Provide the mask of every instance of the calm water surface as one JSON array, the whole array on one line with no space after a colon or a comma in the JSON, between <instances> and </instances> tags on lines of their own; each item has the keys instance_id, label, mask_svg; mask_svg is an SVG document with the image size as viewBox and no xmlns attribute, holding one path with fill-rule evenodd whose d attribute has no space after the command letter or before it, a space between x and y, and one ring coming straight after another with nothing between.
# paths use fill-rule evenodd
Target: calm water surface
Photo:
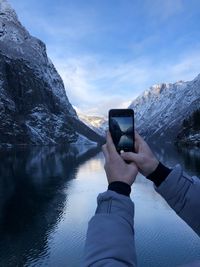
<instances>
[{"instance_id":1,"label":"calm water surface","mask_svg":"<svg viewBox=\"0 0 200 267\"><path fill-rule=\"evenodd\" d=\"M90 148L86 154L78 152L77 148L54 148L43 147L41 148L24 148L0 150L0 266L61 266L73 267L80 266L88 220L94 213L96 206L96 196L107 188L106 178L103 167L104 161L102 153ZM175 214L161 197L155 192L151 183L138 174L131 196L135 203L135 224L136 246L138 258L138 266L161 267L171 267L200 259L200 241L196 234ZM157 156L170 167L180 162L189 174L200 176L200 150L176 150L169 145L164 149L156 152Z\"/></svg>"}]
</instances>

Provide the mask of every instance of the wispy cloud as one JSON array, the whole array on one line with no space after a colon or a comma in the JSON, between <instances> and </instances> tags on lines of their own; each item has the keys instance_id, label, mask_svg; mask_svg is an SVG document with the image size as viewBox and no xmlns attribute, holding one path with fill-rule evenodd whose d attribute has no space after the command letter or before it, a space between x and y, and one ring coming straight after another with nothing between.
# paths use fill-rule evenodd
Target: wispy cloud
<instances>
[{"instance_id":1,"label":"wispy cloud","mask_svg":"<svg viewBox=\"0 0 200 267\"><path fill-rule=\"evenodd\" d=\"M183 11L184 5L184 1L182 0L175 0L177 1L171 0L164 0L166 1L160 0L145 0L145 6L148 14L152 17L157 19L164 20L168 19L171 17L176 15L182 11Z\"/></svg>"},{"instance_id":2,"label":"wispy cloud","mask_svg":"<svg viewBox=\"0 0 200 267\"><path fill-rule=\"evenodd\" d=\"M126 72L125 67L119 66L114 66L105 64L104 67L94 56L88 57L90 56L76 59L74 57L70 59L58 60L54 59L55 64L64 82L67 94L70 100L75 106L79 106L82 110L82 112L94 115L97 114L101 114L106 115L109 108L124 108L128 106L134 96L136 96L136 92L131 92L127 90L124 87L125 82L121 81L119 79L127 79L124 72ZM126 82L130 84L130 78Z\"/></svg>"},{"instance_id":3,"label":"wispy cloud","mask_svg":"<svg viewBox=\"0 0 200 267\"><path fill-rule=\"evenodd\" d=\"M150 86L156 83L167 82L175 82L179 80L191 80L200 72L200 50L186 54L184 54L172 62L164 61L157 62L157 64L149 59L142 58L124 63L118 62L113 65L111 62L105 62L102 64L100 57L94 55L83 57L59 60L54 59L56 66L64 81L67 95L72 103L80 107L85 113L100 114L107 114L108 109L113 108L128 107L129 103L146 89Z\"/></svg>"}]
</instances>

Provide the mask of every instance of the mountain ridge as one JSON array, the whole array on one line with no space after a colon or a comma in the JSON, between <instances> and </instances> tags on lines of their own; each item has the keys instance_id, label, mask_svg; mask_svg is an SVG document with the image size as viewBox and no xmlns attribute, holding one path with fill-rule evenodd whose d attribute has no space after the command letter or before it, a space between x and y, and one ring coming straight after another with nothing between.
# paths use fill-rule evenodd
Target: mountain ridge
<instances>
[{"instance_id":1,"label":"mountain ridge","mask_svg":"<svg viewBox=\"0 0 200 267\"><path fill-rule=\"evenodd\" d=\"M170 83L168 84L162 83L158 85L155 85L144 91L142 95L134 99L129 107L135 111L135 115L136 127L140 133L150 140L162 139L167 141L171 141L176 139L178 133L181 127L182 122L184 118L188 116L195 110L199 108L200 102L200 94L199 90L200 86L200 74L194 80L185 82L181 81L174 83Z\"/></svg>"},{"instance_id":2,"label":"mountain ridge","mask_svg":"<svg viewBox=\"0 0 200 267\"><path fill-rule=\"evenodd\" d=\"M148 141L153 142L160 140L169 143L177 143L179 138L182 127L183 120L188 118L192 113L200 108L200 73L191 81L185 81L187 82L181 80L174 83L162 83L153 85L132 101L131 105L128 108L134 109L135 115L135 127L138 132ZM100 128L105 132L106 127L108 123L106 119L104 119L103 123L98 126ZM102 118L100 116L99 120Z\"/></svg>"}]
</instances>

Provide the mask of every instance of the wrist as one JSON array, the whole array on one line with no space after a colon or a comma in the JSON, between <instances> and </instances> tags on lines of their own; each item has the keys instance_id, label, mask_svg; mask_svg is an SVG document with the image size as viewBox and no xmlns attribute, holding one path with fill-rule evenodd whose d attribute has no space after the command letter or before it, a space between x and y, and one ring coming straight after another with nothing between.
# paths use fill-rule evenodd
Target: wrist
<instances>
[{"instance_id":1,"label":"wrist","mask_svg":"<svg viewBox=\"0 0 200 267\"><path fill-rule=\"evenodd\" d=\"M151 160L153 161L150 163L150 166L147 173L145 175L146 177L153 173L155 171L159 164L159 161L155 158Z\"/></svg>"},{"instance_id":2,"label":"wrist","mask_svg":"<svg viewBox=\"0 0 200 267\"><path fill-rule=\"evenodd\" d=\"M114 191L115 192L129 197L131 192L131 186L127 183L120 181L115 181L111 182L108 186L108 190Z\"/></svg>"},{"instance_id":3,"label":"wrist","mask_svg":"<svg viewBox=\"0 0 200 267\"><path fill-rule=\"evenodd\" d=\"M160 162L159 163L157 167L152 173L145 177L150 180L158 187L167 177L171 171L172 170L168 168Z\"/></svg>"}]
</instances>

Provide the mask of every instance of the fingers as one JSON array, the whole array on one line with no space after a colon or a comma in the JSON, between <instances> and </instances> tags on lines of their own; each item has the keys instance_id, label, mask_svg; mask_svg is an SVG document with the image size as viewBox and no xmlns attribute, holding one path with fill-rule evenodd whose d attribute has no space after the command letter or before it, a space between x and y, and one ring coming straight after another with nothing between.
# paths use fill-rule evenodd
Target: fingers
<instances>
[{"instance_id":1,"label":"fingers","mask_svg":"<svg viewBox=\"0 0 200 267\"><path fill-rule=\"evenodd\" d=\"M113 154L111 155L116 154L117 154L117 152L110 133L108 130L106 136L107 143L107 147L109 154Z\"/></svg>"},{"instance_id":2,"label":"fingers","mask_svg":"<svg viewBox=\"0 0 200 267\"><path fill-rule=\"evenodd\" d=\"M125 160L134 161L132 162L138 163L139 162L139 158L138 154L131 152L123 152L122 154L121 152L121 157Z\"/></svg>"},{"instance_id":3,"label":"fingers","mask_svg":"<svg viewBox=\"0 0 200 267\"><path fill-rule=\"evenodd\" d=\"M137 141L140 142L144 142L144 140L135 129L135 137L136 143Z\"/></svg>"},{"instance_id":4,"label":"fingers","mask_svg":"<svg viewBox=\"0 0 200 267\"><path fill-rule=\"evenodd\" d=\"M135 169L137 172L138 174L138 169L137 165L133 162L132 162L128 165L131 165L133 169Z\"/></svg>"},{"instance_id":5,"label":"fingers","mask_svg":"<svg viewBox=\"0 0 200 267\"><path fill-rule=\"evenodd\" d=\"M102 147L102 149L106 162L110 161L109 160L109 153L106 145L105 143Z\"/></svg>"},{"instance_id":6,"label":"fingers","mask_svg":"<svg viewBox=\"0 0 200 267\"><path fill-rule=\"evenodd\" d=\"M138 153L140 149L140 145L141 147L144 143L145 145L145 142L143 138L139 135L137 131L135 131L135 152L137 152Z\"/></svg>"}]
</instances>

